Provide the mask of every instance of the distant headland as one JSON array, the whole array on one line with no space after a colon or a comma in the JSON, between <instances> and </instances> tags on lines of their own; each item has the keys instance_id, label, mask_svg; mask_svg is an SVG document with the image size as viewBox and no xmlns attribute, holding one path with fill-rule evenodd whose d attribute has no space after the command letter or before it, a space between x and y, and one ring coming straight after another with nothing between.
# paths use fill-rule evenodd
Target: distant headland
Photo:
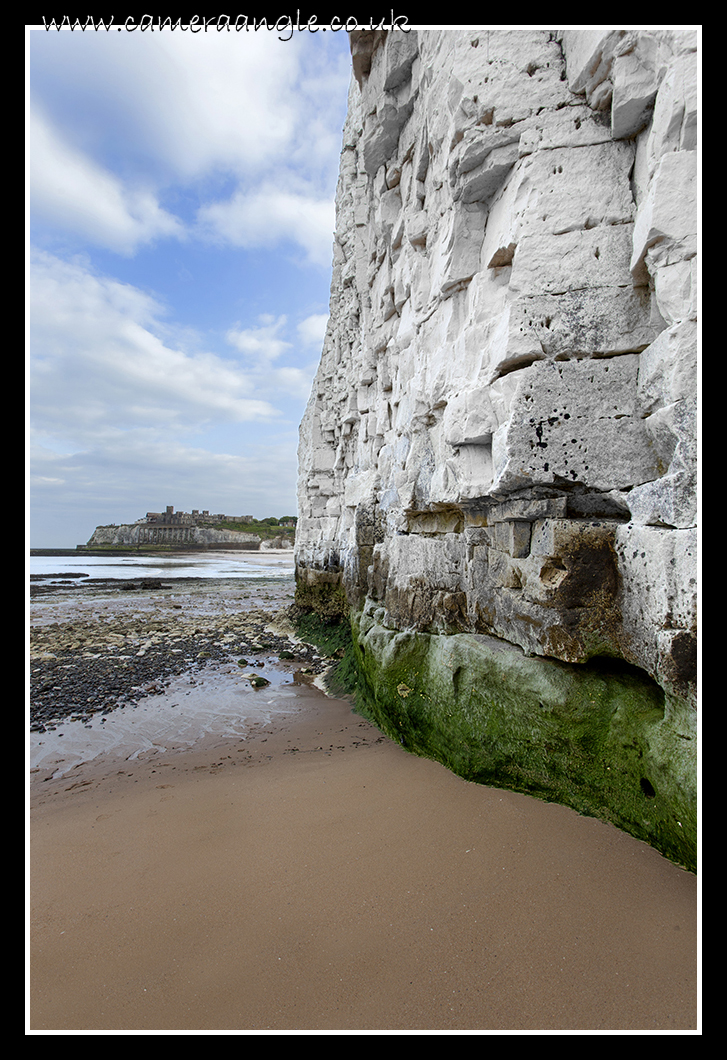
<instances>
[{"instance_id":1,"label":"distant headland","mask_svg":"<svg viewBox=\"0 0 727 1060\"><path fill-rule=\"evenodd\" d=\"M276 548L293 549L297 516L271 517L259 520L247 515L233 516L220 513L212 514L207 510L187 512L175 511L173 506L167 506L164 512L150 512L132 524L113 524L97 526L87 543L77 546L77 550L153 550L230 549L253 550Z\"/></svg>"}]
</instances>

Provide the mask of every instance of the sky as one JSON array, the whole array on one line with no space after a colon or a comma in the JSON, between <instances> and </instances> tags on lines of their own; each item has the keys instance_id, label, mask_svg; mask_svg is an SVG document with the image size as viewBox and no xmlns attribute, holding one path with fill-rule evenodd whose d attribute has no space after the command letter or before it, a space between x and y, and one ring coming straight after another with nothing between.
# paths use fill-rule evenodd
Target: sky
<instances>
[{"instance_id":1,"label":"sky","mask_svg":"<svg viewBox=\"0 0 727 1060\"><path fill-rule=\"evenodd\" d=\"M97 525L130 522L167 506L257 517L295 515L298 430L322 348L329 304L336 182L350 76L350 50L346 32L250 33L51 32L30 27L27 33L27 340L28 535L30 547L73 547L88 540Z\"/></svg>"}]
</instances>

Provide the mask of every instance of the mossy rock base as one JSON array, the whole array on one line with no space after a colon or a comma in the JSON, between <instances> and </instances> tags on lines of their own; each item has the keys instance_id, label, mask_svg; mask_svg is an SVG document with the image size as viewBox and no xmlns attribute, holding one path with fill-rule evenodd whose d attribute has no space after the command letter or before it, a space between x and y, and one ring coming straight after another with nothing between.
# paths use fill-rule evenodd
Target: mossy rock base
<instances>
[{"instance_id":1,"label":"mossy rock base","mask_svg":"<svg viewBox=\"0 0 727 1060\"><path fill-rule=\"evenodd\" d=\"M314 645L331 660L331 666L326 675L324 680L327 691L332 695L351 699L355 696L359 686L359 677L350 624L347 618L324 618L312 611L307 611L294 604L288 611L288 616L298 635L305 641Z\"/></svg>"},{"instance_id":2,"label":"mossy rock base","mask_svg":"<svg viewBox=\"0 0 727 1060\"><path fill-rule=\"evenodd\" d=\"M350 616L357 673L356 708L409 751L439 761L466 780L509 789L570 806L578 812L607 821L651 845L676 863L696 872L697 737L695 713L688 704L667 696L645 673L615 660L598 660L579 666L526 655L518 648L491 637L474 634L443 635L397 632L380 625L362 613Z\"/></svg>"},{"instance_id":3,"label":"mossy rock base","mask_svg":"<svg viewBox=\"0 0 727 1060\"><path fill-rule=\"evenodd\" d=\"M339 579L330 583L326 582L312 583L297 582L295 592L295 605L302 612L310 612L327 621L336 622L347 617L348 613L348 604L344 589Z\"/></svg>"}]
</instances>

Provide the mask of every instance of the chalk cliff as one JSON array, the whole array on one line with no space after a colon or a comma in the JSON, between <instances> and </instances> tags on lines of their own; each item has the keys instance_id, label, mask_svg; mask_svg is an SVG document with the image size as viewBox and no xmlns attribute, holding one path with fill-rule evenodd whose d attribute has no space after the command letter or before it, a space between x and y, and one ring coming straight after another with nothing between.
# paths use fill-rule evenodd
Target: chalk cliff
<instances>
[{"instance_id":1,"label":"chalk cliff","mask_svg":"<svg viewBox=\"0 0 727 1060\"><path fill-rule=\"evenodd\" d=\"M349 617L369 712L408 748L439 758L465 777L526 790L612 820L692 868L695 862L696 751L697 39L691 30L482 31L352 32L353 71L341 158L329 323L319 368L300 432L296 578L299 603Z\"/></svg>"},{"instance_id":2,"label":"chalk cliff","mask_svg":"<svg viewBox=\"0 0 727 1060\"><path fill-rule=\"evenodd\" d=\"M256 550L260 548L261 540L259 536L247 533L196 526L162 526L148 525L144 520L131 524L101 526L97 527L85 547L90 549L108 547L195 549Z\"/></svg>"}]
</instances>

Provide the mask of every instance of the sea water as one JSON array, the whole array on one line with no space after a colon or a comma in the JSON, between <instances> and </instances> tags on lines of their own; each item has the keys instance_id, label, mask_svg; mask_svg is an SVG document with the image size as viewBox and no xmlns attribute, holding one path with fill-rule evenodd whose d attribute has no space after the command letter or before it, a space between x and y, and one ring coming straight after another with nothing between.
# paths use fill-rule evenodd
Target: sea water
<instances>
[{"instance_id":1,"label":"sea water","mask_svg":"<svg viewBox=\"0 0 727 1060\"><path fill-rule=\"evenodd\" d=\"M263 671L271 683L265 689L252 689L248 681L243 680L238 666L217 666L205 668L201 673L179 675L169 681L163 693L146 697L134 705L116 709L108 715L96 715L88 722L66 718L44 733L30 732L28 747L28 765L31 770L51 770L54 777L63 776L84 763L98 761L102 755L131 760L172 751L189 750L211 738L215 741L244 740L253 727L269 724L275 718L296 713L301 709L300 690L303 683L293 674L276 671L268 664Z\"/></svg>"},{"instance_id":2,"label":"sea water","mask_svg":"<svg viewBox=\"0 0 727 1060\"><path fill-rule=\"evenodd\" d=\"M265 550L241 553L237 551L220 551L168 554L156 556L132 554L117 556L94 556L81 553L77 556L29 556L29 574L48 578L52 582L54 575L80 575L96 578L128 580L144 578L170 579L179 578L232 579L252 579L289 578L294 570L293 550Z\"/></svg>"}]
</instances>

